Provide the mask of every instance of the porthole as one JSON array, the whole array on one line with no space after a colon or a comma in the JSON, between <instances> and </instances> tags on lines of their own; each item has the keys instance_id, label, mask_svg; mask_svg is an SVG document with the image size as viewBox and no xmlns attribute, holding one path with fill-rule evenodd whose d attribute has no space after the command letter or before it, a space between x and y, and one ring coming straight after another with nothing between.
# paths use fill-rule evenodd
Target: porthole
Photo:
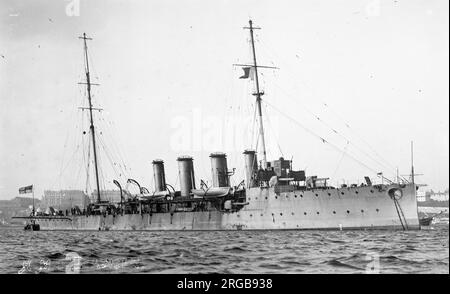
<instances>
[{"instance_id":1,"label":"porthole","mask_svg":"<svg viewBox=\"0 0 450 294\"><path fill-rule=\"evenodd\" d=\"M355 191L356 194L359 194L359 191Z\"/></svg>"},{"instance_id":2,"label":"porthole","mask_svg":"<svg viewBox=\"0 0 450 294\"><path fill-rule=\"evenodd\" d=\"M251 199L249 196L248 200L250 201Z\"/></svg>"},{"instance_id":3,"label":"porthole","mask_svg":"<svg viewBox=\"0 0 450 294\"><path fill-rule=\"evenodd\" d=\"M333 211L333 214L336 214L336 211Z\"/></svg>"},{"instance_id":4,"label":"porthole","mask_svg":"<svg viewBox=\"0 0 450 294\"><path fill-rule=\"evenodd\" d=\"M286 195L286 199L287 198L290 196Z\"/></svg>"},{"instance_id":5,"label":"porthole","mask_svg":"<svg viewBox=\"0 0 450 294\"><path fill-rule=\"evenodd\" d=\"M256 200L259 198L255 197L255 201Z\"/></svg>"},{"instance_id":6,"label":"porthole","mask_svg":"<svg viewBox=\"0 0 450 294\"><path fill-rule=\"evenodd\" d=\"M291 214L294 215L293 211Z\"/></svg>"},{"instance_id":7,"label":"porthole","mask_svg":"<svg viewBox=\"0 0 450 294\"><path fill-rule=\"evenodd\" d=\"M374 193L374 190L370 190L371 193Z\"/></svg>"},{"instance_id":8,"label":"porthole","mask_svg":"<svg viewBox=\"0 0 450 294\"><path fill-rule=\"evenodd\" d=\"M316 192L315 196L318 197L318 194Z\"/></svg>"},{"instance_id":9,"label":"porthole","mask_svg":"<svg viewBox=\"0 0 450 294\"><path fill-rule=\"evenodd\" d=\"M304 215L307 215L306 211L305 213L304 211Z\"/></svg>"},{"instance_id":10,"label":"porthole","mask_svg":"<svg viewBox=\"0 0 450 294\"><path fill-rule=\"evenodd\" d=\"M331 196L331 193L328 193L328 196Z\"/></svg>"},{"instance_id":11,"label":"porthole","mask_svg":"<svg viewBox=\"0 0 450 294\"><path fill-rule=\"evenodd\" d=\"M281 216L284 214L280 213L280 217Z\"/></svg>"},{"instance_id":12,"label":"porthole","mask_svg":"<svg viewBox=\"0 0 450 294\"><path fill-rule=\"evenodd\" d=\"M364 210L361 210L361 213L364 213Z\"/></svg>"},{"instance_id":13,"label":"porthole","mask_svg":"<svg viewBox=\"0 0 450 294\"><path fill-rule=\"evenodd\" d=\"M295 198L297 198L297 195L294 195Z\"/></svg>"},{"instance_id":14,"label":"porthole","mask_svg":"<svg viewBox=\"0 0 450 294\"><path fill-rule=\"evenodd\" d=\"M252 217L252 214L250 214L250 217Z\"/></svg>"},{"instance_id":15,"label":"porthole","mask_svg":"<svg viewBox=\"0 0 450 294\"><path fill-rule=\"evenodd\" d=\"M278 199L278 196L275 196L275 199Z\"/></svg>"},{"instance_id":16,"label":"porthole","mask_svg":"<svg viewBox=\"0 0 450 294\"><path fill-rule=\"evenodd\" d=\"M317 212L316 211L317 215L321 214L318 212Z\"/></svg>"},{"instance_id":17,"label":"porthole","mask_svg":"<svg viewBox=\"0 0 450 294\"><path fill-rule=\"evenodd\" d=\"M301 193L300 197L303 198L303 195Z\"/></svg>"},{"instance_id":18,"label":"porthole","mask_svg":"<svg viewBox=\"0 0 450 294\"><path fill-rule=\"evenodd\" d=\"M263 214L259 215L262 216L263 216Z\"/></svg>"},{"instance_id":19,"label":"porthole","mask_svg":"<svg viewBox=\"0 0 450 294\"><path fill-rule=\"evenodd\" d=\"M344 195L344 192L341 192L342 195Z\"/></svg>"},{"instance_id":20,"label":"porthole","mask_svg":"<svg viewBox=\"0 0 450 294\"><path fill-rule=\"evenodd\" d=\"M265 197L266 201L268 198L269 197Z\"/></svg>"},{"instance_id":21,"label":"porthole","mask_svg":"<svg viewBox=\"0 0 450 294\"><path fill-rule=\"evenodd\" d=\"M376 211L379 212L379 209L377 207Z\"/></svg>"},{"instance_id":22,"label":"porthole","mask_svg":"<svg viewBox=\"0 0 450 294\"><path fill-rule=\"evenodd\" d=\"M349 212L351 211L347 210L347 214L351 213Z\"/></svg>"}]
</instances>

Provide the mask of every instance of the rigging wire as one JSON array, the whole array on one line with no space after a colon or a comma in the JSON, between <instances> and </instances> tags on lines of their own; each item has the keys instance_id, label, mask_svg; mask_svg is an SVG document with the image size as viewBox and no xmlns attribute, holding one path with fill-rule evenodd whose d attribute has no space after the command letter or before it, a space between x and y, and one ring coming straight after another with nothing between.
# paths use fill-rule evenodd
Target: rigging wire
<instances>
[{"instance_id":1,"label":"rigging wire","mask_svg":"<svg viewBox=\"0 0 450 294\"><path fill-rule=\"evenodd\" d=\"M123 152L118 143L114 139L113 135L118 133L115 123L110 119L110 113L106 111L101 111L97 118L97 122L98 126L101 131L98 136L101 143L104 151L116 176L129 178L128 171L132 171L125 163L125 157ZM90 62L90 71L97 81L99 76L95 75L96 71L95 61L89 58ZM101 97L96 99L96 105L101 107ZM102 171L102 176L104 180L106 171ZM92 54L92 50L90 50L90 55ZM105 181L102 182L106 185ZM94 92L94 96L96 96Z\"/></svg>"},{"instance_id":2,"label":"rigging wire","mask_svg":"<svg viewBox=\"0 0 450 294\"><path fill-rule=\"evenodd\" d=\"M99 136L99 143L103 150L105 155L109 161L110 164L114 173L115 173L115 176L117 176L120 178L126 177L126 173L125 175L123 168L122 170L120 166L121 165L117 166L109 149L103 138L103 136ZM120 170L116 169L119 168Z\"/></svg>"},{"instance_id":3,"label":"rigging wire","mask_svg":"<svg viewBox=\"0 0 450 294\"><path fill-rule=\"evenodd\" d=\"M349 139L331 126L320 117L308 109L308 107L302 103L297 99L294 99L293 95L290 94L275 83L273 84L282 91L289 98L302 105L302 109L303 109L308 113L313 116L313 117L327 128L331 130L332 132L343 139L366 156L374 162L378 164L379 166L387 169L390 170L391 168L374 158L369 154L367 152L360 148L356 145Z\"/></svg>"},{"instance_id":4,"label":"rigging wire","mask_svg":"<svg viewBox=\"0 0 450 294\"><path fill-rule=\"evenodd\" d=\"M224 116L223 120L221 137L222 141L222 146L226 151L228 147L231 151L234 151L237 146L236 136L235 136L237 116L239 112L236 106L237 105L237 95L234 95L234 91L235 89L233 81L235 77L237 72L237 68L232 64L230 74L228 77L228 83L227 81L229 91L225 97L224 106ZM234 166L238 164L238 160L236 156L231 152L229 159L230 163ZM226 136L231 136L231 140L229 137ZM232 120L233 117L236 120Z\"/></svg>"},{"instance_id":5,"label":"rigging wire","mask_svg":"<svg viewBox=\"0 0 450 294\"><path fill-rule=\"evenodd\" d=\"M389 169L395 170L395 169L392 164L378 154L374 148L365 140L345 121L339 116L338 116L336 112L332 111L346 127L348 129L357 136L359 140L360 140L368 146L371 150L380 160L384 162L384 167L385 165L389 166ZM261 46L264 50L270 51L268 55L276 56L277 60L279 60L283 62L283 58L279 57L278 55L274 53L275 51L269 46L265 43L264 42L260 42ZM299 82L311 89L312 93L313 92L312 88L307 85L304 81L295 81L289 76L288 76L291 81L294 82L293 84L296 89L296 84ZM321 99L319 97L318 101L319 99L324 107L325 106L327 110L331 111L331 107ZM292 75L292 70L290 70L290 67L287 62L284 62L286 66L286 67L291 73ZM356 146L353 142L352 145L356 147Z\"/></svg>"},{"instance_id":6,"label":"rigging wire","mask_svg":"<svg viewBox=\"0 0 450 294\"><path fill-rule=\"evenodd\" d=\"M326 140L320 136L316 134L308 128L304 126L296 120L283 112L276 107L266 101L263 102L268 105L272 108L279 113L292 121L298 125L311 135L319 139L324 143L329 145L335 149L340 152L343 152L343 150L334 144ZM369 170L375 173L377 173L377 171L376 171L366 164L349 154L348 153L348 157L352 159Z\"/></svg>"},{"instance_id":7,"label":"rigging wire","mask_svg":"<svg viewBox=\"0 0 450 294\"><path fill-rule=\"evenodd\" d=\"M74 163L80 149L83 150L83 146L81 141L81 145L80 143L77 144L75 149L71 155L68 159L66 163L64 165L64 157L63 160L61 162L61 168L58 177L60 190L61 188L61 182L64 172ZM65 154L67 147L68 142L65 143L63 154ZM75 130L76 128L76 133L78 133L78 124L76 124ZM68 132L69 135L72 132Z\"/></svg>"},{"instance_id":8,"label":"rigging wire","mask_svg":"<svg viewBox=\"0 0 450 294\"><path fill-rule=\"evenodd\" d=\"M86 187L85 185L86 193L88 190L89 192L91 188L90 183L89 170L90 162L91 158L90 160L91 144L91 140L89 136L88 139L87 149L86 170Z\"/></svg>"},{"instance_id":9,"label":"rigging wire","mask_svg":"<svg viewBox=\"0 0 450 294\"><path fill-rule=\"evenodd\" d=\"M104 130L107 138L106 139L111 142L111 147L113 150L112 152L114 156L115 154L115 159L118 163L122 169L122 173L123 173L128 176L127 168L126 163L125 165L126 160L124 159L125 157L123 154L121 147L118 142L117 142L113 139L119 136L114 136L114 134L118 134L114 121L109 118L109 112L105 112L108 116L108 121L104 120L107 118L103 117L104 126ZM131 169L128 168L128 169L131 173Z\"/></svg>"},{"instance_id":10,"label":"rigging wire","mask_svg":"<svg viewBox=\"0 0 450 294\"><path fill-rule=\"evenodd\" d=\"M337 173L338 170L346 154L348 146L349 146L349 142L348 141L346 145L343 150L342 155L337 165L335 170L332 175L331 178L334 178Z\"/></svg>"},{"instance_id":11,"label":"rigging wire","mask_svg":"<svg viewBox=\"0 0 450 294\"><path fill-rule=\"evenodd\" d=\"M73 137L73 132L69 131L70 132L66 132L66 134L62 150L62 156L58 174L57 175L54 179L54 180L51 186L53 187L58 186L61 188L61 179L62 179L66 164L65 164L67 152L68 152L68 146L70 141L71 143L74 138ZM73 122L72 121L78 122L78 120L73 118L75 117L77 112L76 107L77 100L76 99L72 99L69 101L72 101L72 105L70 108L69 115L67 121ZM75 130L75 133L77 133L79 128L80 127L78 123L74 123L73 125ZM66 160L71 161L73 154L72 156L72 153L71 156Z\"/></svg>"},{"instance_id":12,"label":"rigging wire","mask_svg":"<svg viewBox=\"0 0 450 294\"><path fill-rule=\"evenodd\" d=\"M66 172L73 168L70 174L72 176L71 181L73 185L77 186L79 182L82 170L84 170L86 175L85 188L86 193L91 189L90 178L90 170L94 160L91 158L92 140L91 136L84 136L92 130L87 131L86 122L87 124L89 119L87 114L83 108L80 112L80 120L77 119L75 124L75 132L69 131L65 136L63 152L59 174L55 179L58 183L59 189L62 190L62 181ZM118 170L114 169L115 174L121 173L127 176L127 168L121 150L113 139L109 149L103 137L99 136L96 130L97 139L99 137L99 142L102 146L109 160L118 162ZM79 95L77 95L78 99L71 99L73 105L69 114L69 121L72 121L78 111L77 106L86 107L87 87L83 86L78 88ZM98 114L96 121L102 131L99 135L103 134L103 129L106 129L106 138L114 132L115 125L109 120L109 126L104 117ZM100 162L104 162L100 153L98 158L99 180L102 188L106 188L105 173L101 166ZM83 68L83 73L78 76L80 81L86 80L85 71L87 65L83 50L82 60ZM98 78L95 74L95 65L93 60L89 59L91 75L97 82ZM67 152L73 140L75 143L75 149L68 158ZM96 106L101 106L99 99L92 99ZM92 98L97 98L95 93L92 93ZM80 132L83 131L83 135L79 137ZM75 165L78 161L79 165Z\"/></svg>"},{"instance_id":13,"label":"rigging wire","mask_svg":"<svg viewBox=\"0 0 450 294\"><path fill-rule=\"evenodd\" d=\"M276 143L278 147L279 151L284 158L284 154L281 148L279 141L279 139L277 138L275 130L274 130L270 120L269 117L268 112L266 106L264 109L265 113L265 116L267 121L267 125L268 125L270 130L273 132ZM267 104L266 105L267 107Z\"/></svg>"},{"instance_id":14,"label":"rigging wire","mask_svg":"<svg viewBox=\"0 0 450 294\"><path fill-rule=\"evenodd\" d=\"M348 123L336 113L333 109L329 107L327 103L323 102L323 103L327 110L333 112L338 119L348 128L352 130L352 131L359 140L363 142L366 146L372 150L372 152L388 165L391 169L395 169L392 164L381 156L370 144L351 127L349 123Z\"/></svg>"},{"instance_id":15,"label":"rigging wire","mask_svg":"<svg viewBox=\"0 0 450 294\"><path fill-rule=\"evenodd\" d=\"M253 138L255 137L255 133L257 118L257 109L258 108L254 107L254 112L252 122L251 138L250 146L253 146L253 141L254 143Z\"/></svg>"},{"instance_id":16,"label":"rigging wire","mask_svg":"<svg viewBox=\"0 0 450 294\"><path fill-rule=\"evenodd\" d=\"M393 167L388 167L386 164L381 162L373 157L364 150L355 144L345 136L339 132L320 117L316 114L310 110L302 103L303 110L304 110L309 114L311 115L318 121L333 132L335 134L342 138L347 142L351 142L349 143L355 148L373 161L380 166L389 170ZM288 93L276 83L272 83L279 89L285 93L288 97L289 98L293 99L296 103L299 103L298 99L294 99L293 95L292 95Z\"/></svg>"},{"instance_id":17,"label":"rigging wire","mask_svg":"<svg viewBox=\"0 0 450 294\"><path fill-rule=\"evenodd\" d=\"M233 66L231 66L232 71L231 76L229 83L231 85L229 88L228 94L225 97L224 106L225 104L224 111L224 124L225 126L228 125L230 113L232 112L232 106L227 106L229 105L229 101L232 96L233 91L233 87L234 83L230 80L234 77L235 73L235 67Z\"/></svg>"},{"instance_id":18,"label":"rigging wire","mask_svg":"<svg viewBox=\"0 0 450 294\"><path fill-rule=\"evenodd\" d=\"M111 164L112 167L117 166L120 172L114 171L118 174L117 175L121 174L127 177L128 173L126 170L125 165L125 164L121 158L120 157L118 149L118 146L116 145L114 140L108 140L108 139L110 135L109 128L107 125L107 123L103 117L99 120L100 124L99 124L101 128L102 126L102 130L99 137L101 138L104 147ZM107 146L111 145L110 148Z\"/></svg>"}]
</instances>

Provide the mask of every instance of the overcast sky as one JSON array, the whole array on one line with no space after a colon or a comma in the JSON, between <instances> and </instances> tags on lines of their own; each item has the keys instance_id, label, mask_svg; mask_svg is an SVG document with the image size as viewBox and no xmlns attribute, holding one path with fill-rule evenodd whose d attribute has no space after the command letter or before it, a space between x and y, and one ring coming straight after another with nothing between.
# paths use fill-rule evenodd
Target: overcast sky
<instances>
[{"instance_id":1,"label":"overcast sky","mask_svg":"<svg viewBox=\"0 0 450 294\"><path fill-rule=\"evenodd\" d=\"M17 197L19 187L34 183L38 198L44 189L85 188L86 179L82 153L89 135L85 114L78 107L86 106L85 91L77 83L83 80L83 46L79 36L84 32L94 39L89 44L93 81L101 85L93 89L94 105L105 110L96 114L103 186L112 188L111 180L117 178L123 183L129 176L153 190L151 159L160 158L166 161L167 181L177 186L176 156L193 155L197 180L210 180L209 152L224 151L229 155L229 168L238 168L231 180L237 185L243 178L242 150L256 145L252 122L254 102L252 80L239 79L243 72L232 64L250 62L249 35L243 28L250 18L262 29L256 31L256 50L260 64L279 67L278 70L262 70L261 84L265 94L263 103L269 160L283 156L294 161L294 169L306 169L307 174L331 178L331 184L361 181L366 174L374 178L379 170L392 179L398 166L401 175L410 173L410 141L414 141L415 171L421 175L416 180L435 190L448 188L449 168L449 81L448 0L348 0L280 1L142 0L126 1L2 0L0 6L0 199Z\"/></svg>"}]
</instances>

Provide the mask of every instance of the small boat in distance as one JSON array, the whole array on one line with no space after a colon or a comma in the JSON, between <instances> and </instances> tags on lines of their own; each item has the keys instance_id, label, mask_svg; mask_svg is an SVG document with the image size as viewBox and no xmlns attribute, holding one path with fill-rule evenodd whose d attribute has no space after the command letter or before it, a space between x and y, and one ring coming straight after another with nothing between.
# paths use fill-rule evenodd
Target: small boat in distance
<instances>
[{"instance_id":1,"label":"small boat in distance","mask_svg":"<svg viewBox=\"0 0 450 294\"><path fill-rule=\"evenodd\" d=\"M40 225L36 223L34 219L31 219L30 222L25 225L24 230L35 231L39 231L40 229Z\"/></svg>"},{"instance_id":2,"label":"small boat in distance","mask_svg":"<svg viewBox=\"0 0 450 294\"><path fill-rule=\"evenodd\" d=\"M30 206L31 210L30 215L29 217L12 217L12 219L26 219L26 224L25 222L24 230L29 231L38 231L40 230L40 226L36 221L35 216L36 218L36 210L34 198L34 186L32 185L31 185L19 188L19 194L24 194L31 193L32 195L33 203L32 201L32 206Z\"/></svg>"},{"instance_id":3,"label":"small boat in distance","mask_svg":"<svg viewBox=\"0 0 450 294\"><path fill-rule=\"evenodd\" d=\"M425 216L419 219L419 222L421 226L430 226L433 222L434 219L440 215L444 213L444 211L440 211L442 212L435 214L431 216Z\"/></svg>"},{"instance_id":4,"label":"small boat in distance","mask_svg":"<svg viewBox=\"0 0 450 294\"><path fill-rule=\"evenodd\" d=\"M419 222L421 226L429 226L432 222L434 217L432 216L430 217L424 217L419 219Z\"/></svg>"}]
</instances>

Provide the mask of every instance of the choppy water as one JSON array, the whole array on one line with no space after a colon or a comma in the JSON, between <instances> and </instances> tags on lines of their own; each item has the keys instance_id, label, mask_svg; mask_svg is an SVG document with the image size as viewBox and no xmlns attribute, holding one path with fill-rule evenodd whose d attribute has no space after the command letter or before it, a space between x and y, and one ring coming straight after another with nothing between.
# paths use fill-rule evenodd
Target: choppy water
<instances>
[{"instance_id":1,"label":"choppy water","mask_svg":"<svg viewBox=\"0 0 450 294\"><path fill-rule=\"evenodd\" d=\"M448 226L441 226L433 230L411 231L290 231L174 232L114 232L110 231L94 232L29 232L18 229L0 229L0 273L64 273L68 271L84 273L273 273L442 273L449 274L449 241Z\"/></svg>"}]
</instances>

